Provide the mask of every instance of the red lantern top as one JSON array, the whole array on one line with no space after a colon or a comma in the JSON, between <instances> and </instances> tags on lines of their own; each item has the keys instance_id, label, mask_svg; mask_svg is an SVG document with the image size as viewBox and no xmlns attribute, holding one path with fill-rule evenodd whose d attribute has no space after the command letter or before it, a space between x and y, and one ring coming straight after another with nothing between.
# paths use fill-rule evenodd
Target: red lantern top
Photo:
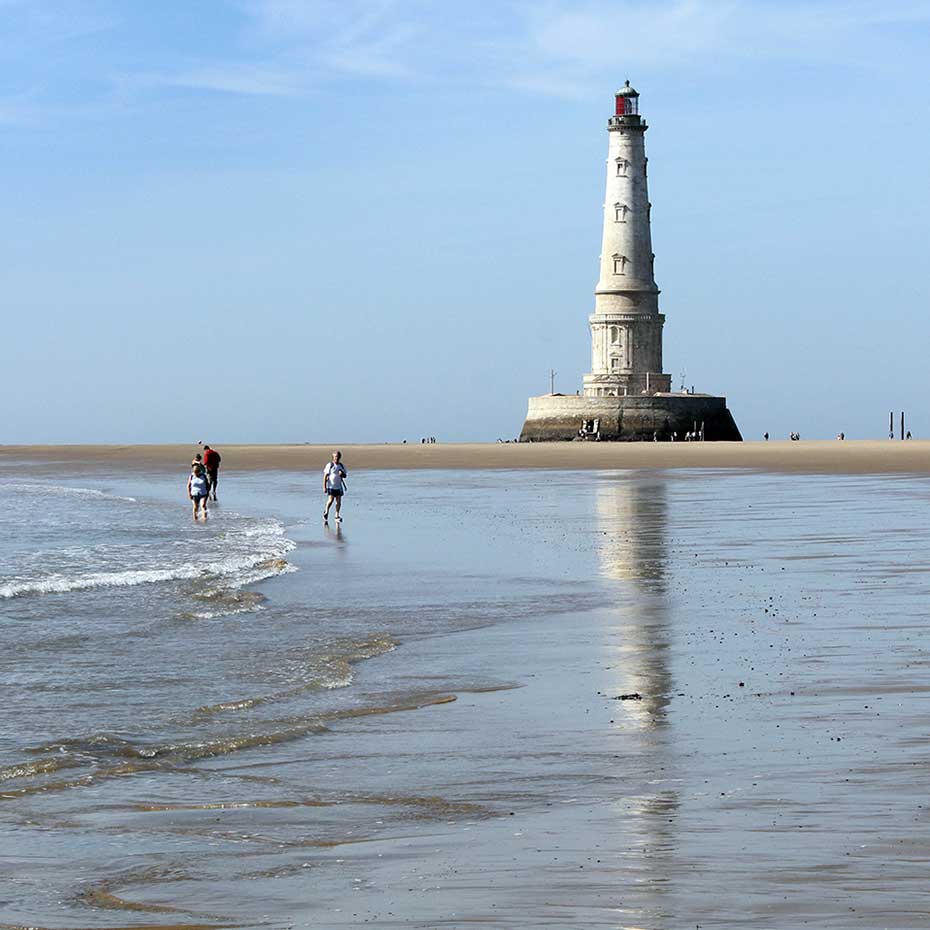
<instances>
[{"instance_id":1,"label":"red lantern top","mask_svg":"<svg viewBox=\"0 0 930 930\"><path fill-rule=\"evenodd\" d=\"M623 116L638 115L638 102L639 94L631 85L628 79L623 87L615 94L616 108L615 112L617 116Z\"/></svg>"}]
</instances>

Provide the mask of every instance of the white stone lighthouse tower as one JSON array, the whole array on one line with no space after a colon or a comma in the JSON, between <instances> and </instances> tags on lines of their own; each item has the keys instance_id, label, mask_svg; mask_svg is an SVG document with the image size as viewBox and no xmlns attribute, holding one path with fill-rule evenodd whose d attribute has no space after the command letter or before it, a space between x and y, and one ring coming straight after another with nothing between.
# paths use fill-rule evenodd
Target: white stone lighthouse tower
<instances>
[{"instance_id":1,"label":"white stone lighthouse tower","mask_svg":"<svg viewBox=\"0 0 930 930\"><path fill-rule=\"evenodd\" d=\"M583 379L584 396L589 397L608 397L670 391L670 376L662 372L662 331L665 318L658 310L658 290L654 277L644 136L647 126L639 114L639 93L627 83L615 94L615 114L608 121L609 142L599 278L595 292L595 311L589 318L592 337L592 370Z\"/></svg>"},{"instance_id":2,"label":"white stone lighthouse tower","mask_svg":"<svg viewBox=\"0 0 930 930\"><path fill-rule=\"evenodd\" d=\"M723 396L690 392L671 393L671 377L663 372L663 329L665 318L658 310L658 290L654 278L644 136L647 127L639 115L639 94L627 83L615 96L615 113L608 121L609 142L599 279L595 291L595 311L589 318L592 340L592 369L584 376L582 393L553 393L530 397L519 441L666 441L692 433L710 441L741 441L741 435Z\"/></svg>"}]
</instances>

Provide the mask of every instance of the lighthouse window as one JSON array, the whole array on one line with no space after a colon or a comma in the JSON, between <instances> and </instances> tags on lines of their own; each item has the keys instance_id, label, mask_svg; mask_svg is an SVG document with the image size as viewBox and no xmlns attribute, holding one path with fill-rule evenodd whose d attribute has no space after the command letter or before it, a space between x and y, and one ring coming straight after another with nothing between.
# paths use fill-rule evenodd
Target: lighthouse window
<instances>
[{"instance_id":1,"label":"lighthouse window","mask_svg":"<svg viewBox=\"0 0 930 930\"><path fill-rule=\"evenodd\" d=\"M611 366L611 370L619 370L620 366L620 361L619 357L611 357L610 362Z\"/></svg>"},{"instance_id":2,"label":"lighthouse window","mask_svg":"<svg viewBox=\"0 0 930 930\"><path fill-rule=\"evenodd\" d=\"M610 326L610 341L611 345L619 345L621 340L620 337L620 328L616 326Z\"/></svg>"},{"instance_id":3,"label":"lighthouse window","mask_svg":"<svg viewBox=\"0 0 930 930\"><path fill-rule=\"evenodd\" d=\"M616 177L627 177L627 170L629 166L629 162L625 159L623 157L616 159Z\"/></svg>"},{"instance_id":4,"label":"lighthouse window","mask_svg":"<svg viewBox=\"0 0 930 930\"><path fill-rule=\"evenodd\" d=\"M620 275L625 274L625 266L629 260L625 256L617 254L612 255L613 267L613 273Z\"/></svg>"},{"instance_id":5,"label":"lighthouse window","mask_svg":"<svg viewBox=\"0 0 930 930\"><path fill-rule=\"evenodd\" d=\"M614 204L615 216L615 222L624 223L628 211L628 207L625 204L617 203Z\"/></svg>"}]
</instances>

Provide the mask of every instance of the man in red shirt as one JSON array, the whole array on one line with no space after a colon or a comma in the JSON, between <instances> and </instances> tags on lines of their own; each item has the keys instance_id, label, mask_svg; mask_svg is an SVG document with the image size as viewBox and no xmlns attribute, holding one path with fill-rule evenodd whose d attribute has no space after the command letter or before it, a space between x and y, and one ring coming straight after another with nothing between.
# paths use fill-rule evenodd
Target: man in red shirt
<instances>
[{"instance_id":1,"label":"man in red shirt","mask_svg":"<svg viewBox=\"0 0 930 930\"><path fill-rule=\"evenodd\" d=\"M204 445L203 462L208 478L213 501L217 500L216 490L218 479L218 471L221 461L221 457L219 453L214 450L208 445Z\"/></svg>"}]
</instances>

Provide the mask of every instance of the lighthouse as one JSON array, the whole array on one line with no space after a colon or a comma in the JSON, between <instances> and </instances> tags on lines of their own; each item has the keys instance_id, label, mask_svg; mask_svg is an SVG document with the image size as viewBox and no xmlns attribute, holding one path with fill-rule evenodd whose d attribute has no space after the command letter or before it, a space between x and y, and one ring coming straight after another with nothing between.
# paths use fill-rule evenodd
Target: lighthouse
<instances>
[{"instance_id":1,"label":"lighthouse","mask_svg":"<svg viewBox=\"0 0 930 930\"><path fill-rule=\"evenodd\" d=\"M582 390L568 395L555 393L530 397L520 441L597 440L672 440L688 436L711 441L741 441L740 433L723 396L671 390L671 377L663 372L663 330L666 318L659 310L651 232L651 217L644 138L647 126L639 111L640 94L627 82L614 95L614 111L607 121L608 147L601 250L593 313L588 317L591 337L591 369L582 379Z\"/></svg>"},{"instance_id":2,"label":"lighthouse","mask_svg":"<svg viewBox=\"0 0 930 930\"><path fill-rule=\"evenodd\" d=\"M665 318L658 310L658 289L655 282L644 136L648 127L639 113L639 93L627 82L615 95L615 111L608 121L608 149L602 242L594 312L590 317L592 348L591 370L583 379L585 397L623 396L633 394L670 391L670 376L662 372L662 332Z\"/></svg>"}]
</instances>

